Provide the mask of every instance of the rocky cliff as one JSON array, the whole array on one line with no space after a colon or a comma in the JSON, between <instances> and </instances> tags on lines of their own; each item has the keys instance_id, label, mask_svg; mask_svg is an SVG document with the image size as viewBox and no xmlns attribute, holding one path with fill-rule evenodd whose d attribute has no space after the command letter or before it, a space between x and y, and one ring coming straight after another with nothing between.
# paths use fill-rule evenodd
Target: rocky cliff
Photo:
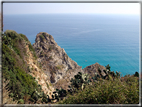
<instances>
[{"instance_id":1,"label":"rocky cliff","mask_svg":"<svg viewBox=\"0 0 142 107\"><path fill-rule=\"evenodd\" d=\"M36 37L35 42L33 45L34 48L37 56L38 57L37 61L42 65L42 69L44 70L44 73L50 77L50 81L54 86L55 88L59 88L61 87L65 89L67 89L68 86L71 78L73 78L75 74L77 74L79 72L83 72L82 68L74 61L70 58L69 58L64 49L57 45L57 44L52 36L52 35L49 34L44 32L39 32Z\"/></svg>"},{"instance_id":2,"label":"rocky cliff","mask_svg":"<svg viewBox=\"0 0 142 107\"><path fill-rule=\"evenodd\" d=\"M28 39L25 35L21 34L17 34L16 32L11 30L7 30L4 34L2 38L2 61L3 66L2 66L4 81L5 86L8 86L8 88L4 87L3 88L7 93L7 89L11 90L10 95L21 103L24 99L25 103L29 103L28 100L32 103L42 102L46 102L47 98L44 96L48 95L50 99L53 92L56 88L60 88L67 89L70 84L70 80L79 72L86 73L90 74L90 78L97 74L103 77L106 75L103 71L107 68L96 63L87 67L83 69L74 61L67 55L64 49L59 46L51 35L45 32L41 32L36 35L35 43L32 46ZM8 103L7 98L6 96L5 98L3 98L4 103ZM22 91L15 91L15 86L16 87L18 87L17 89ZM45 95L41 92L41 89L45 94ZM40 101L40 98L42 98L42 101ZM26 100L23 98L27 98L27 100ZM8 85L5 84L8 83Z\"/></svg>"}]
</instances>

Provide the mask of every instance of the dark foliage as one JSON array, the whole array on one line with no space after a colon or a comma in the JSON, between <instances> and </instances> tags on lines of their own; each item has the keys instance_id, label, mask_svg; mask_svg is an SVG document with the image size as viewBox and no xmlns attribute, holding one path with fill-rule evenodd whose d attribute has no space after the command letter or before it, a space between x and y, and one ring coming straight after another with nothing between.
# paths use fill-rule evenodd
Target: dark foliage
<instances>
[{"instance_id":1,"label":"dark foliage","mask_svg":"<svg viewBox=\"0 0 142 107\"><path fill-rule=\"evenodd\" d=\"M25 103L25 95L29 96L28 99L30 101L33 103L35 103L39 100L38 99L43 97L43 101L48 102L44 100L45 99L45 95L41 93L43 93L41 89L41 87L35 80L35 78L28 74L26 73L29 72L28 66L24 61L24 57L23 53L25 50L25 49L20 47L21 43L22 44L24 48L25 44L24 46L24 40L28 41L28 40L25 35L20 34L20 35L13 31L6 31L2 38L2 63L3 79L4 77L6 83L6 81L10 81L9 82L6 87L6 89L10 91L9 96L13 98L13 100L18 100L18 103L23 104L21 103ZM34 51L30 43L29 47L31 51Z\"/></svg>"},{"instance_id":2,"label":"dark foliage","mask_svg":"<svg viewBox=\"0 0 142 107\"><path fill-rule=\"evenodd\" d=\"M134 76L132 75L131 77L130 75L123 77L120 78L120 73L116 72L115 74L114 71L110 71L110 67L108 64L106 67L106 73L108 78L105 79L96 74L92 79L93 79L92 84L86 84L84 89L78 88L80 86L76 84L82 83L80 82L76 83L75 81L81 80L81 73L77 73L79 74L75 75L75 78L71 80L71 84L74 84L72 88L74 88L76 89L74 93L72 94L67 94L66 98L58 102L58 104L138 104L139 102L139 89L138 72L136 72ZM71 88L72 87L70 85L69 88Z\"/></svg>"}]
</instances>

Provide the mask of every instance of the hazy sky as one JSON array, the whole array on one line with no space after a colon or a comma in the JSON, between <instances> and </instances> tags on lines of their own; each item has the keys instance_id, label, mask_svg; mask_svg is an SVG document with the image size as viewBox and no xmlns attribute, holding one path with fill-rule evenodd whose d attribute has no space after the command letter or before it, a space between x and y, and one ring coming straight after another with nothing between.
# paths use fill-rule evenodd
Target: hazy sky
<instances>
[{"instance_id":1,"label":"hazy sky","mask_svg":"<svg viewBox=\"0 0 142 107\"><path fill-rule=\"evenodd\" d=\"M140 14L140 4L138 3L4 3L3 6L3 13L6 14L35 14L42 13L40 14L47 13L89 13L112 14Z\"/></svg>"}]
</instances>

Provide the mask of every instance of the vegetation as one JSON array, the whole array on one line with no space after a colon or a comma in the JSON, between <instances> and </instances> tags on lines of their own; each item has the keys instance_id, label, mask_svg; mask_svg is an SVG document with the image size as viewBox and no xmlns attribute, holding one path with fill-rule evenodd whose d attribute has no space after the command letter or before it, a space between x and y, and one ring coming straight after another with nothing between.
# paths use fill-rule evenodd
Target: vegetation
<instances>
[{"instance_id":1,"label":"vegetation","mask_svg":"<svg viewBox=\"0 0 142 107\"><path fill-rule=\"evenodd\" d=\"M84 74L80 72L74 76L75 77L70 80L70 84L68 90L65 90L61 88L57 89L53 93L52 98L49 98L49 96L44 94L42 90L40 85L36 82L35 78L28 74L33 69L29 67L29 66L24 60L26 55L26 51L25 46L28 45L29 49L33 54L34 57L37 58L34 50L32 46L25 35L21 34L18 34L14 31L9 30L5 32L2 38L2 67L4 84L7 84L3 87L7 90L5 92L9 93L8 97L12 98L16 102L20 104L31 103L47 103L56 100L58 101L57 104L138 104L139 102L139 73L137 72L136 71L134 75L127 75L123 77L120 77L120 73L118 72L114 73L116 72L110 70L111 66L107 65L105 70L104 71L106 75L105 76L101 75L102 71L98 68L98 73L96 73L94 77L92 77L88 74ZM62 69L63 66L59 65L57 65L55 70L51 70L51 79L53 83L55 82L55 78L54 74L56 73L56 69ZM53 59L51 55L48 59L49 60ZM51 84L46 83L48 88ZM41 67L41 63L37 63L39 64L37 65ZM40 55L43 55L42 51ZM64 80L60 82L64 83Z\"/></svg>"},{"instance_id":2,"label":"vegetation","mask_svg":"<svg viewBox=\"0 0 142 107\"><path fill-rule=\"evenodd\" d=\"M54 98L58 100L57 104L138 104L139 102L139 81L138 77L139 73L137 72L134 73L136 74L129 76L131 75L127 75L124 77L120 77L120 73L116 72L115 74L114 71L110 71L110 67L108 64L105 71L106 75L105 77L102 77L97 74L93 77L90 79L88 74L83 74L80 72L71 79L71 84L69 87L68 91L66 90L60 89L60 97L59 94L59 89L56 89L56 92L54 92ZM100 69L97 70L100 72ZM61 95L61 91L62 93L62 98ZM63 98L64 96L64 100Z\"/></svg>"},{"instance_id":3,"label":"vegetation","mask_svg":"<svg viewBox=\"0 0 142 107\"><path fill-rule=\"evenodd\" d=\"M19 101L17 102L21 104L26 103L35 103L40 99L38 98L42 98L43 101L45 101L44 96L45 98L45 96L41 89L41 86L39 85L38 84L32 76L27 73L30 69L29 67L23 59L24 59L25 55L21 53L23 53L25 52L24 43L25 45L24 41L26 38L22 35L22 36L13 31L6 31L3 36L2 39L2 67L4 82L6 82L8 81L7 85L5 87L9 92L9 96L13 98L13 100ZM29 45L30 50L33 51L34 51L31 45ZM24 37L24 39L22 38Z\"/></svg>"},{"instance_id":4,"label":"vegetation","mask_svg":"<svg viewBox=\"0 0 142 107\"><path fill-rule=\"evenodd\" d=\"M55 67L59 70L60 70L65 66L61 65L58 65Z\"/></svg>"},{"instance_id":5,"label":"vegetation","mask_svg":"<svg viewBox=\"0 0 142 107\"><path fill-rule=\"evenodd\" d=\"M49 51L53 50L52 49L51 45L49 48Z\"/></svg>"},{"instance_id":6,"label":"vegetation","mask_svg":"<svg viewBox=\"0 0 142 107\"><path fill-rule=\"evenodd\" d=\"M39 68L42 68L42 66L41 62L39 62L37 63Z\"/></svg>"},{"instance_id":7,"label":"vegetation","mask_svg":"<svg viewBox=\"0 0 142 107\"><path fill-rule=\"evenodd\" d=\"M40 52L40 57L43 57L45 55L43 51Z\"/></svg>"},{"instance_id":8,"label":"vegetation","mask_svg":"<svg viewBox=\"0 0 142 107\"><path fill-rule=\"evenodd\" d=\"M53 91L52 100L58 99L56 100L59 101L59 99L62 100L64 96L65 97L67 94L66 90L65 90L61 88L60 89L56 89L56 91L54 93Z\"/></svg>"},{"instance_id":9,"label":"vegetation","mask_svg":"<svg viewBox=\"0 0 142 107\"><path fill-rule=\"evenodd\" d=\"M121 80L119 79L115 79L114 81L106 80L105 81L101 80L97 83L98 82L93 83L93 85L87 85L83 91L82 90L78 90L74 95L69 95L68 98L58 103L61 104L138 104L139 102L139 91L137 79L134 77L129 77L129 81L131 81L131 83L129 82L121 82Z\"/></svg>"},{"instance_id":10,"label":"vegetation","mask_svg":"<svg viewBox=\"0 0 142 107\"><path fill-rule=\"evenodd\" d=\"M40 35L40 36L42 40L42 41L46 38L42 35Z\"/></svg>"},{"instance_id":11,"label":"vegetation","mask_svg":"<svg viewBox=\"0 0 142 107\"><path fill-rule=\"evenodd\" d=\"M34 56L36 60L37 58L37 57L35 53L35 50L34 50L32 45L30 44L28 45L31 52L32 51L33 52L33 56Z\"/></svg>"},{"instance_id":12,"label":"vegetation","mask_svg":"<svg viewBox=\"0 0 142 107\"><path fill-rule=\"evenodd\" d=\"M24 40L28 42L29 41L27 37L23 34L19 34Z\"/></svg>"},{"instance_id":13,"label":"vegetation","mask_svg":"<svg viewBox=\"0 0 142 107\"><path fill-rule=\"evenodd\" d=\"M98 77L97 79L97 76L92 78L94 80L93 82L87 81L87 77L86 80L85 78L86 82L82 80L81 76L82 74L80 73L76 74L74 79L71 80L71 85L73 85L68 87L71 89L73 89L73 87L75 91L69 90L67 91L72 92L68 94L65 99L58 102L58 104L138 104L139 102L139 80L136 74L138 74L138 72L135 73L135 75L127 75L124 77L120 78L120 76L118 72L113 74L111 70L110 72L110 68L109 65L105 67L109 70L108 78L106 79L105 79ZM85 89L81 88L83 84L85 85ZM88 84L84 84L84 83L88 82ZM90 83L92 84L89 84Z\"/></svg>"}]
</instances>

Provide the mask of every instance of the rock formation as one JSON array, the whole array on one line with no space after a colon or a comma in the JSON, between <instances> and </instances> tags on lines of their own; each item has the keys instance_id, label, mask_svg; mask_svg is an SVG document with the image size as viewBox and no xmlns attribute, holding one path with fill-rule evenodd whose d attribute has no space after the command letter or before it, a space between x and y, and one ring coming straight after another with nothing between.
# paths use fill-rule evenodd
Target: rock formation
<instances>
[{"instance_id":1,"label":"rock formation","mask_svg":"<svg viewBox=\"0 0 142 107\"><path fill-rule=\"evenodd\" d=\"M36 37L35 42L32 46L28 39L25 35L21 34L17 34L16 32L11 30L7 30L4 34L2 40L3 38L3 48L2 52L3 58L3 62L8 63L13 63L11 59L15 60L15 62L13 66L13 71L10 71L11 74L10 79L14 78L11 76L17 75L17 77L12 81L17 81L19 82L15 85L20 84L24 85L23 84L18 78L22 78L23 81L25 81L24 78L28 79L27 78L23 76L21 74L24 70L25 76L27 73L27 76L32 75L30 76L34 77L37 82L41 87L45 94L49 96L50 100L51 99L53 91L57 88L62 88L66 90L70 84L70 81L78 72L87 73L92 77L97 73L99 75L103 77L106 75L103 70L107 69L103 66L102 66L97 63L94 64L86 67L87 68L82 69L82 67L80 66L67 55L64 49L57 45L57 44L54 39L50 34L43 32L38 33ZM4 76L5 79L9 78L9 77L7 69L11 69L11 64L7 65L4 65L2 69L3 69L5 77ZM17 72L17 68L21 69L20 70ZM23 90L20 94L25 92ZM30 84L26 84L27 87ZM30 92L28 94L32 96ZM4 88L6 92L6 88L4 87ZM15 71L17 74L14 74ZM18 72L20 73L20 75L19 76ZM8 97L4 98L7 99L7 98Z\"/></svg>"},{"instance_id":2,"label":"rock formation","mask_svg":"<svg viewBox=\"0 0 142 107\"><path fill-rule=\"evenodd\" d=\"M44 32L41 32L37 34L35 42L33 45L34 48L37 56L38 57L38 61L42 66L43 71L44 69L44 73L50 77L50 81L56 88L60 88L61 87L65 89L67 89L68 86L71 78L73 78L75 74L77 74L79 72L83 72L82 68L74 61L70 58L69 58L64 49L63 49L59 46L58 46L53 37L49 34Z\"/></svg>"},{"instance_id":3,"label":"rock formation","mask_svg":"<svg viewBox=\"0 0 142 107\"><path fill-rule=\"evenodd\" d=\"M91 77L93 77L97 74L101 77L105 77L106 75L107 74L103 71L107 69L106 68L98 63L94 63L96 64L93 64L89 66L87 66L87 67L83 69L84 73L88 73ZM100 73L99 71L100 68Z\"/></svg>"}]
</instances>

